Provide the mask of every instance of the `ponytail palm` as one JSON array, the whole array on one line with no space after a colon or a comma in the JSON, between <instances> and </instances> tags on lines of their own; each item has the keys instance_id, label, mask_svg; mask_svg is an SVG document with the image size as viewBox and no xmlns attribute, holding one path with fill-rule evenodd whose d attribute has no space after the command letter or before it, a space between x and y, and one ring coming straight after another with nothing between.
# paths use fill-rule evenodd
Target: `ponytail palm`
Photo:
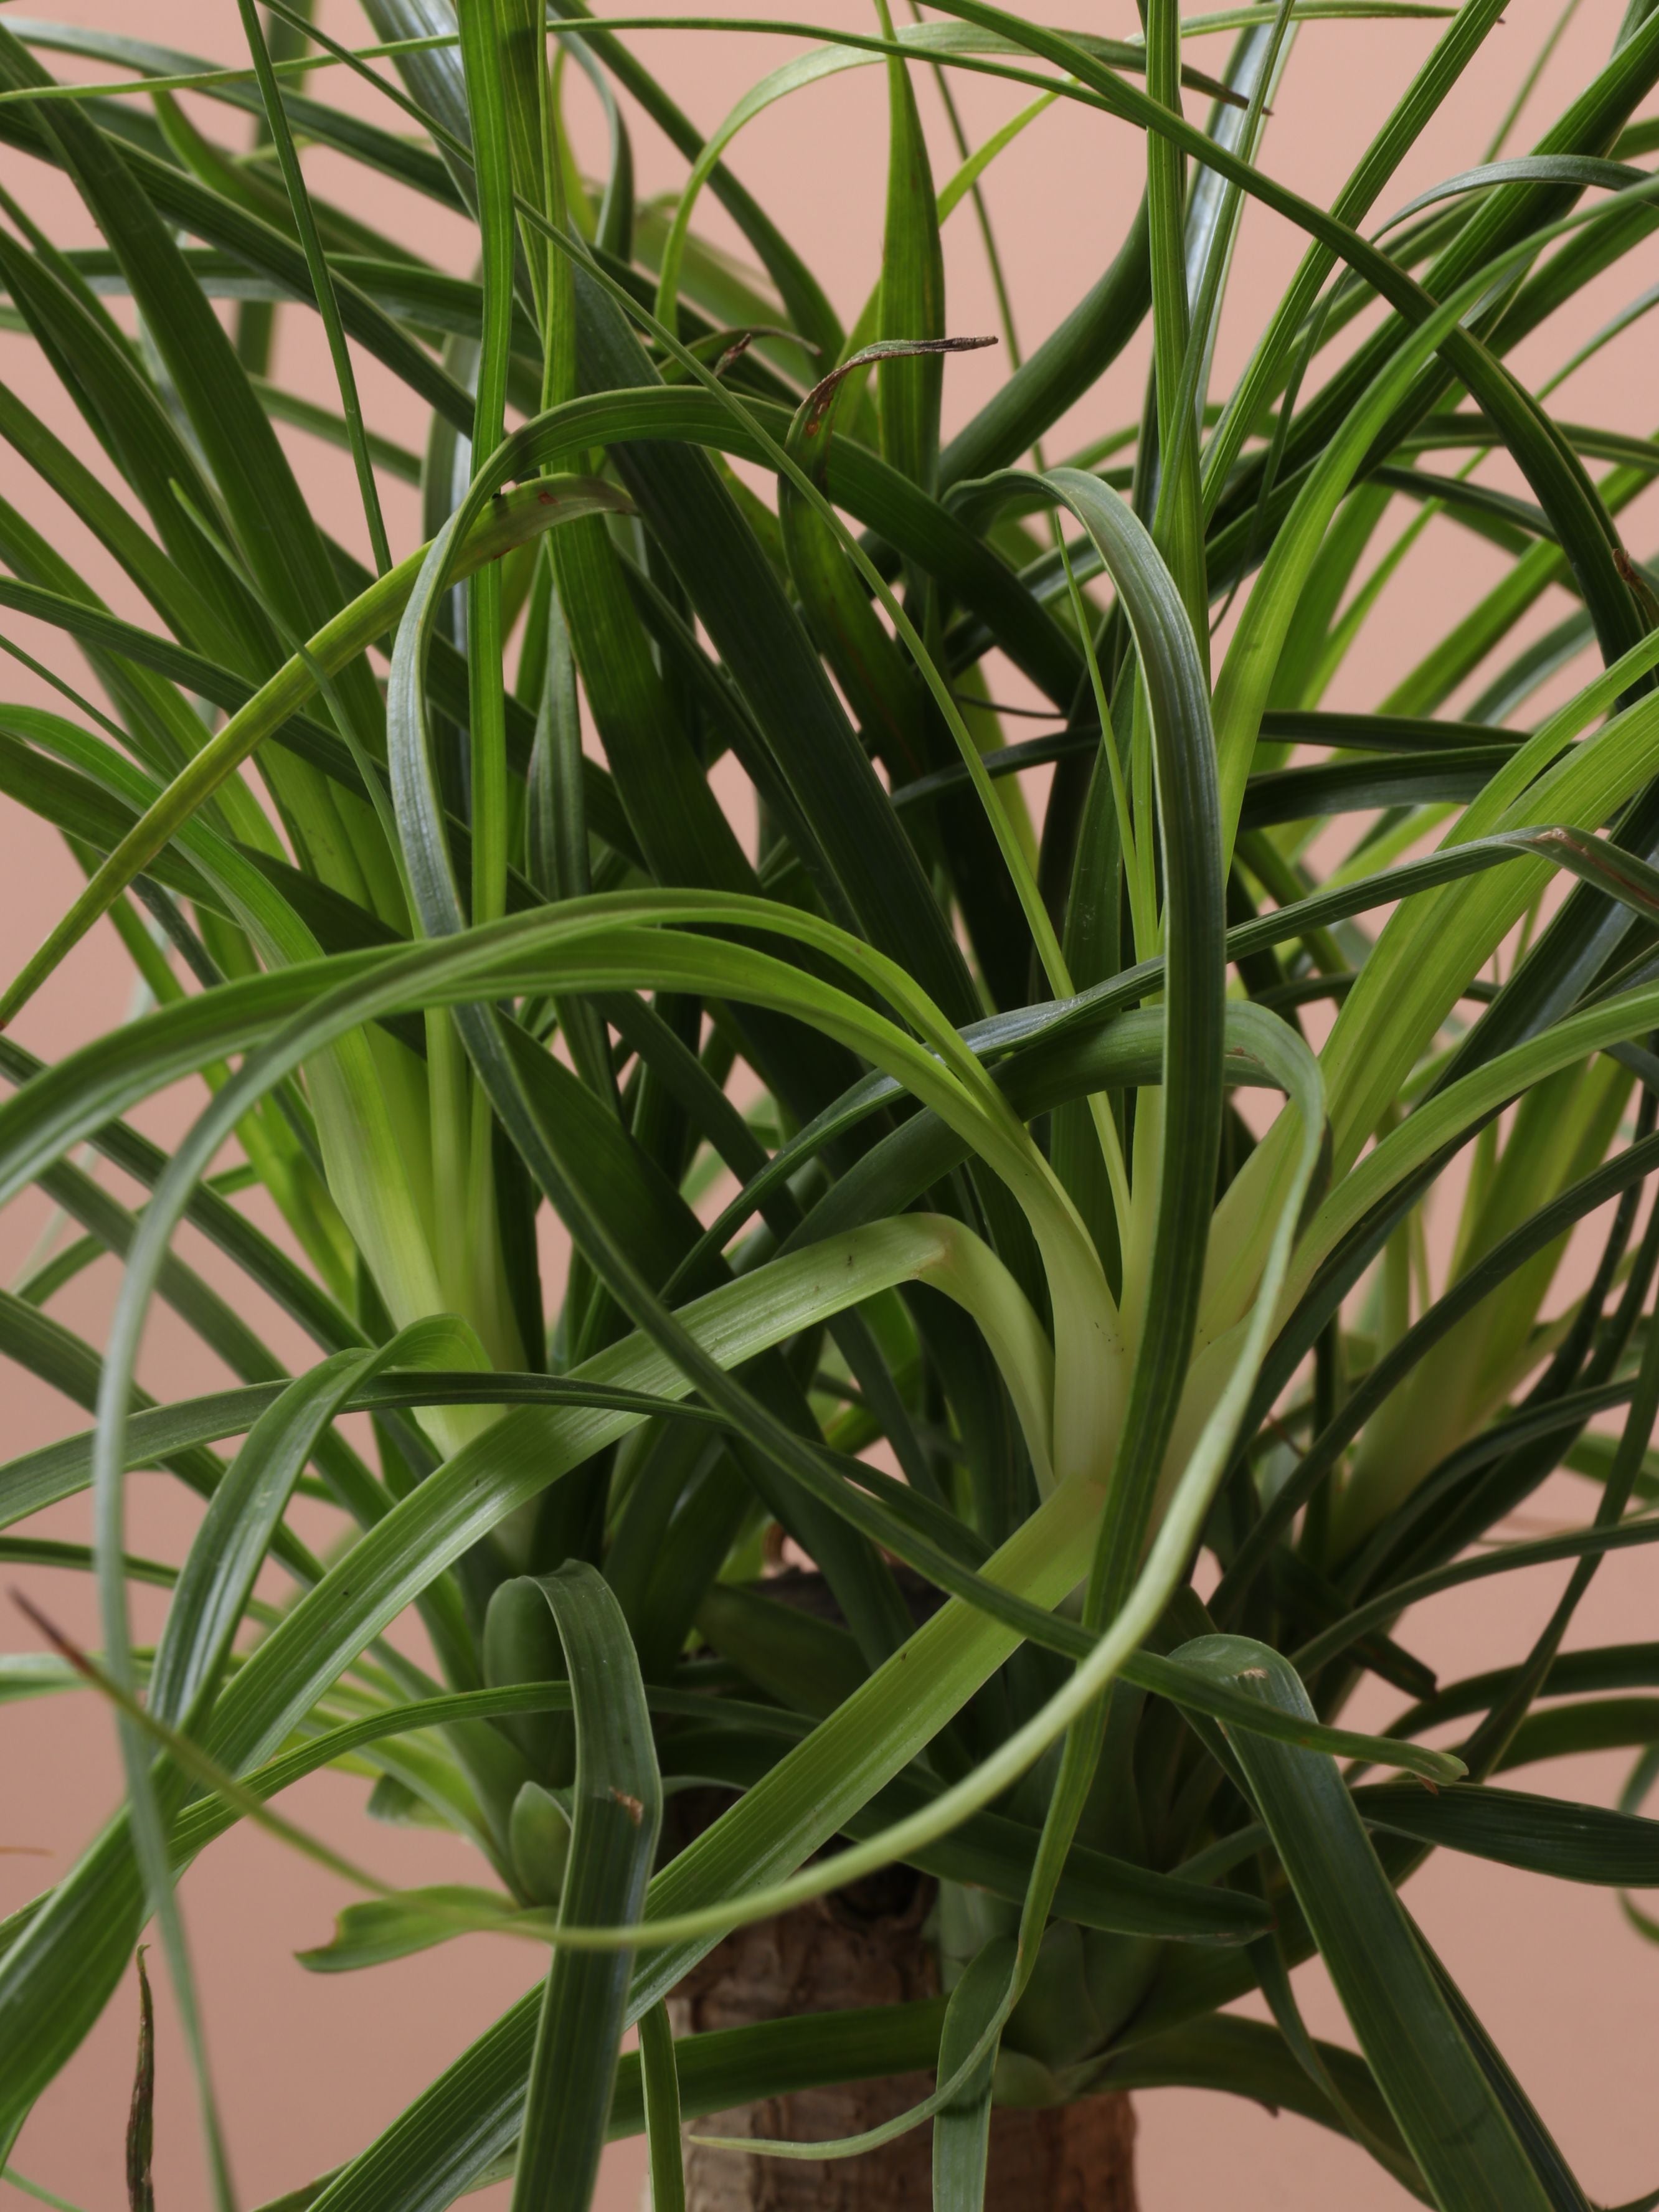
<instances>
[{"instance_id":1,"label":"ponytail palm","mask_svg":"<svg viewBox=\"0 0 1659 2212\"><path fill-rule=\"evenodd\" d=\"M546 1951L546 1979L307 2201L331 2212L428 2212L506 2172L520 2212L582 2212L607 2135L647 2130L659 2208L681 2191L678 2123L812 2084L934 2070L933 2092L834 2157L931 2125L939 2212L978 2212L992 2107L1194 2082L1310 2113L1445 2212L1583 2208L1582 2191L1400 1893L1433 1848L1611 1886L1659 1882L1659 1828L1495 1783L1529 1757L1638 1741L1647 1779L1654 1650L1560 1651L1601 1554L1651 1540L1659 1072L1659 600L1613 519L1659 470L1647 437L1559 419L1511 356L1650 231L1659 22L1635 0L1613 52L1528 155L1500 149L1401 207L1395 172L1492 58L1501 1L1286 0L1186 21L1156 0L1132 39L1055 29L975 0L832 33L792 26L781 61L705 140L611 21L554 0L365 0L362 51L287 5L238 0L247 62L226 70L126 37L0 18L0 142L79 194L100 242L61 248L4 199L4 314L59 379L76 447L0 388L31 515L70 515L125 574L118 612L37 524L0 504L0 604L79 649L52 706L0 705L0 786L69 841L87 888L10 974L0 1018L58 989L70 949L112 928L139 972L145 1011L52 1066L1 1039L0 1192L38 1186L83 1231L0 1299L4 1350L96 1412L93 1429L0 1467L4 1524L89 1490L102 1650L0 1663L21 1687L98 1686L121 1731L125 1799L74 1869L0 1930L0 2147L93 2027L152 1918L191 2039L214 2189L233 2202L176 1889L198 1853L242 1819L321 1853L280 1806L291 1782L337 1763L477 1844L478 1887L401 1893L328 1852L367 1894L308 1965L343 1972L450 1940L517 1937ZM1145 201L1073 313L945 441L951 353L940 230L1057 101L1145 139ZM725 1936L899 1862L933 1881L939 1997L675 2039L664 2003ZM730 166L751 118L852 68L885 80L885 234L866 298L836 304ZM1279 184L1263 150L1275 86L1333 14L1418 18L1423 63L1328 210ZM1390 574L1428 528L1495 547L1502 578L1365 712L1324 705ZM1531 1647L1443 1686L1410 1648L1418 1599L1547 1558L1577 1564ZM131 1631L126 1480L158 1467L208 1501L153 1650ZM1240 216L1252 200L1301 234L1304 257L1231 388L1214 366ZM465 277L309 190L316 149L345 156L477 232ZM156 1406L133 1379L157 1297L234 1371L239 1387ZM172 1248L186 1222L306 1333L314 1361L292 1375ZM1150 364L1140 421L1061 460L1055 426L1132 345ZM371 567L320 526L290 465L295 436L331 441L352 471ZM947 175L922 119L966 73L994 81L1008 116ZM276 310L319 320L338 387L327 406L271 379ZM53 1296L106 1250L124 1262L109 1340L95 1353L51 1314ZM1590 1483L1583 1524L1540 1543L1503 1540L1502 1522L1563 1466ZM1288 1970L1318 1952L1348 2012L1358 2056L1308 2037ZM356 367L371 358L428 416L418 453L366 421ZM665 132L686 173L672 208L637 198L630 133ZM169 1155L127 1119L165 1086L200 1079L191 1127ZM609 167L585 176L564 120L573 71L605 106ZM787 1538L813 1564L830 1618L792 1610L767 1571ZM1386 1739L1343 1721L1372 1676L1407 1700ZM294 1500L322 1492L341 1533L321 1556L290 1525ZM424 541L395 544L381 486L418 483ZM712 1783L726 1808L687 1840L665 1801ZM81 1164L88 1146L145 1190L135 1212ZM744 235L743 262L705 238L710 196ZM1588 1290L1557 1286L1575 1231L1589 1236ZM115 84L57 81L64 54L115 65ZM1548 592L1569 611L1541 642L1522 626ZM268 1237L240 1203L258 1185L284 1225ZM413 1611L431 1663L385 1638ZM1259 1989L1272 2026L1222 2009ZM753 795L752 837L716 793Z\"/></svg>"}]
</instances>

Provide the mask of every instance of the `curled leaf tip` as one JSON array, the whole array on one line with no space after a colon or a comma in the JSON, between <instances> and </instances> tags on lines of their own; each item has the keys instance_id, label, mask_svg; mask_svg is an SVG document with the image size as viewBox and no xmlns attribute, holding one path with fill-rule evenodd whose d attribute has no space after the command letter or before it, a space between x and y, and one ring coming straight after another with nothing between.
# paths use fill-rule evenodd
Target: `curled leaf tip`
<instances>
[{"instance_id":1,"label":"curled leaf tip","mask_svg":"<svg viewBox=\"0 0 1659 2212\"><path fill-rule=\"evenodd\" d=\"M715 362L713 373L719 379L747 352L754 341L756 331L744 329L725 350Z\"/></svg>"},{"instance_id":2,"label":"curled leaf tip","mask_svg":"<svg viewBox=\"0 0 1659 2212\"><path fill-rule=\"evenodd\" d=\"M831 369L806 395L797 418L804 435L814 435L842 380L854 370L891 360L981 349L1000 343L994 334L899 340L878 340L856 352Z\"/></svg>"}]
</instances>

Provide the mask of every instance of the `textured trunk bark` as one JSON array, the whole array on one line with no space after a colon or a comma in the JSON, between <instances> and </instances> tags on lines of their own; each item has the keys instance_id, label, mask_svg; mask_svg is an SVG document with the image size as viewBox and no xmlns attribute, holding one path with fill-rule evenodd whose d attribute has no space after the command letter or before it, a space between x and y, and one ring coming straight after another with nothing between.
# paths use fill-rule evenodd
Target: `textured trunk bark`
<instances>
[{"instance_id":1,"label":"textured trunk bark","mask_svg":"<svg viewBox=\"0 0 1659 2212\"><path fill-rule=\"evenodd\" d=\"M932 1886L897 1867L849 1890L736 1933L706 1959L669 2004L678 2034L752 2024L797 2013L905 2002L934 1994L938 1985L933 1954L921 1935ZM691 2133L823 2139L860 2132L927 2096L932 2077L921 2075L798 2093L694 2124L684 2143L688 2212L930 2212L932 2126L921 2125L880 2150L851 2160L807 2162L745 2156L695 2146ZM1137 2212L1133 2155L1135 2120L1127 2096L1110 2094L1056 2108L994 2112L987 2212Z\"/></svg>"}]
</instances>

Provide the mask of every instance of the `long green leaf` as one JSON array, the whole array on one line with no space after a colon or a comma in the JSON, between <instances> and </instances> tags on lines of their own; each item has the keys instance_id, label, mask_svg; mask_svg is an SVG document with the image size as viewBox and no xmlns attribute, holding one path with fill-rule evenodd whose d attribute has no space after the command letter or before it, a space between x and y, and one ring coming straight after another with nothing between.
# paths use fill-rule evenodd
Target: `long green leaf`
<instances>
[{"instance_id":1,"label":"long green leaf","mask_svg":"<svg viewBox=\"0 0 1659 2212\"><path fill-rule=\"evenodd\" d=\"M1455 1785L1434 1796L1397 1790L1390 1784L1356 1791L1355 1802L1368 1823L1418 1840L1559 1879L1613 1887L1652 1887L1659 1878L1659 1823L1597 1807L1469 1784Z\"/></svg>"},{"instance_id":2,"label":"long green leaf","mask_svg":"<svg viewBox=\"0 0 1659 2212\"><path fill-rule=\"evenodd\" d=\"M570 1678L577 1743L571 1837L561 1914L563 1919L625 1922L637 1917L651 1869L661 1816L660 1785L649 1720L631 1639L614 1597L599 1575L581 1563L573 1563L539 1581L559 1632ZM629 1955L561 1951L555 1951L538 2026L514 2185L515 2205L583 2209L589 2202L605 2133L629 1976Z\"/></svg>"},{"instance_id":3,"label":"long green leaf","mask_svg":"<svg viewBox=\"0 0 1659 2212\"><path fill-rule=\"evenodd\" d=\"M1476 2207L1547 2209L1551 2200L1452 2014L1333 1765L1306 1754L1235 1736L1235 1748L1361 2045L1401 2130L1445 2212ZM1182 1647L1187 1659L1286 1710L1310 1710L1296 1674L1275 1652L1247 1639L1216 1638Z\"/></svg>"},{"instance_id":4,"label":"long green leaf","mask_svg":"<svg viewBox=\"0 0 1659 2212\"><path fill-rule=\"evenodd\" d=\"M680 2135L682 2109L675 2045L665 2006L659 2006L643 2016L639 2026L640 2076L644 2101L653 2212L684 2212L685 2190ZM617 2098L613 2091L607 2126L613 2125Z\"/></svg>"}]
</instances>

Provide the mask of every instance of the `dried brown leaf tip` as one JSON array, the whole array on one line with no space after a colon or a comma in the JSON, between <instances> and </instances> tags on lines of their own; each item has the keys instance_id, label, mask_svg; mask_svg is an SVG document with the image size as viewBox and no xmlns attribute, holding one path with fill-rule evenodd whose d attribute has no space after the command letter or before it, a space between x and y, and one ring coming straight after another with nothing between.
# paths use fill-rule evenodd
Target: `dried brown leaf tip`
<instances>
[{"instance_id":1,"label":"dried brown leaf tip","mask_svg":"<svg viewBox=\"0 0 1659 2212\"><path fill-rule=\"evenodd\" d=\"M757 324L740 330L714 361L713 374L720 378L758 339L781 340L815 358L820 356L821 348L799 333L781 325Z\"/></svg>"},{"instance_id":2,"label":"dried brown leaf tip","mask_svg":"<svg viewBox=\"0 0 1659 2212\"><path fill-rule=\"evenodd\" d=\"M144 1947L140 1946L136 1955L140 2003L140 2025L134 2083L126 2134L125 2155L129 2212L155 2212L152 2171L155 2079L153 1997L144 1963Z\"/></svg>"},{"instance_id":3,"label":"dried brown leaf tip","mask_svg":"<svg viewBox=\"0 0 1659 2212\"><path fill-rule=\"evenodd\" d=\"M89 1680L99 1680L97 1671L85 1652L55 1626L24 1593L14 1586L10 1592L14 1605L58 1653L77 1672Z\"/></svg>"},{"instance_id":4,"label":"dried brown leaf tip","mask_svg":"<svg viewBox=\"0 0 1659 2212\"><path fill-rule=\"evenodd\" d=\"M741 358L753 343L757 333L751 330L744 330L724 350L714 363L713 373L716 379L723 376L728 368Z\"/></svg>"},{"instance_id":5,"label":"dried brown leaf tip","mask_svg":"<svg viewBox=\"0 0 1659 2212\"><path fill-rule=\"evenodd\" d=\"M994 336L971 336L926 339L877 341L836 366L810 391L801 407L801 433L808 437L816 434L840 384L851 372L885 361L979 349L1000 343Z\"/></svg>"}]
</instances>

